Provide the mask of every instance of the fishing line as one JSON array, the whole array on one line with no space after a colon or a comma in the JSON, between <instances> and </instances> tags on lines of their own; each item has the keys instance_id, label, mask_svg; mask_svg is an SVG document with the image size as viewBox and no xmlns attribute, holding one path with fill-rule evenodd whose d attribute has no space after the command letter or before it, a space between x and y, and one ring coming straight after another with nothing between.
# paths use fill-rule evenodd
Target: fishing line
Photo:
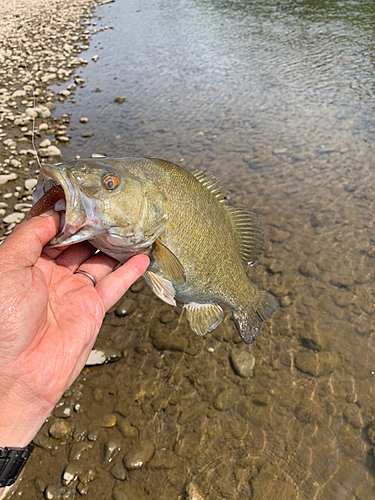
<instances>
[{"instance_id":1,"label":"fishing line","mask_svg":"<svg viewBox=\"0 0 375 500\"><path fill-rule=\"evenodd\" d=\"M37 161L40 168L42 168L37 151L35 145L35 125L36 105L36 101L34 89L32 82L31 76L28 69L22 48L19 37L18 28L16 17L16 0L13 0L13 14L16 32L16 36L19 48L20 53L22 58L24 67L32 90L33 102L33 111L34 109L32 124L32 146L35 152Z\"/></svg>"}]
</instances>

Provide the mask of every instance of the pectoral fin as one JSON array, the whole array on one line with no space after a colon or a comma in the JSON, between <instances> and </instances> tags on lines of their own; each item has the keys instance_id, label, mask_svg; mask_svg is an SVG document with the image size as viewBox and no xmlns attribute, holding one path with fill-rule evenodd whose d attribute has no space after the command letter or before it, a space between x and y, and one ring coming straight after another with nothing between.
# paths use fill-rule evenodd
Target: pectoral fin
<instances>
[{"instance_id":1,"label":"pectoral fin","mask_svg":"<svg viewBox=\"0 0 375 500\"><path fill-rule=\"evenodd\" d=\"M176 293L174 288L170 281L161 277L150 271L146 271L143 276L147 284L151 289L160 299L169 304L176 307L176 302L174 298Z\"/></svg>"},{"instance_id":2,"label":"pectoral fin","mask_svg":"<svg viewBox=\"0 0 375 500\"><path fill-rule=\"evenodd\" d=\"M175 255L164 245L157 240L154 243L153 252L153 256L160 269L162 272L165 279L179 283L185 283L185 273L181 263Z\"/></svg>"},{"instance_id":3,"label":"pectoral fin","mask_svg":"<svg viewBox=\"0 0 375 500\"><path fill-rule=\"evenodd\" d=\"M191 303L183 305L186 311L186 315L191 329L198 335L204 335L217 327L223 319L223 310L219 305L215 304L208 304Z\"/></svg>"}]
</instances>

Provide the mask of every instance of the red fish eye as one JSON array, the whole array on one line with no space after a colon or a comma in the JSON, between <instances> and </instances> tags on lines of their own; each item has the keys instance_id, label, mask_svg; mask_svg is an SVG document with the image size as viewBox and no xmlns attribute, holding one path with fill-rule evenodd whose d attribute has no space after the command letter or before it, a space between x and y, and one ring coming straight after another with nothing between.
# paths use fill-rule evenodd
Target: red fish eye
<instances>
[{"instance_id":1,"label":"red fish eye","mask_svg":"<svg viewBox=\"0 0 375 500\"><path fill-rule=\"evenodd\" d=\"M113 174L108 174L103 178L102 183L104 188L108 190L112 190L116 188L118 186L119 182L119 181L118 177Z\"/></svg>"}]
</instances>

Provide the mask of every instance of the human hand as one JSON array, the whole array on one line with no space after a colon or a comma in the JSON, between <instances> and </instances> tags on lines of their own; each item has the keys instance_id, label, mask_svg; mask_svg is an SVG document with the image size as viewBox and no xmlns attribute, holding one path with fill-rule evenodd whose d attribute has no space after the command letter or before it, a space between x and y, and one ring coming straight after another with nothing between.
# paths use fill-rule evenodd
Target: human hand
<instances>
[{"instance_id":1,"label":"human hand","mask_svg":"<svg viewBox=\"0 0 375 500\"><path fill-rule=\"evenodd\" d=\"M71 246L64 250L43 248L58 232L59 216L55 211L52 215L35 217L17 227L0 247L0 397L0 446L26 446L35 435L64 392L80 373L94 344L106 311L116 303L135 280L143 274L149 264L149 258L144 255L135 256L116 271L111 272L119 262L101 253L94 255L96 249L87 242ZM74 274L78 269L88 271L99 283L94 287L92 280L84 274Z\"/></svg>"}]
</instances>

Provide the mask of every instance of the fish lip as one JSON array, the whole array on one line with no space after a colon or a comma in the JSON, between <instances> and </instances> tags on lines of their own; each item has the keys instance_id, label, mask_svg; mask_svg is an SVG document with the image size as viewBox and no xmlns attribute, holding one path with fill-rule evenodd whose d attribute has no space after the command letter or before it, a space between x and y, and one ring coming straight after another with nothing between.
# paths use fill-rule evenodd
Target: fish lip
<instances>
[{"instance_id":1,"label":"fish lip","mask_svg":"<svg viewBox=\"0 0 375 500\"><path fill-rule=\"evenodd\" d=\"M53 237L47 245L49 247L56 248L83 241L88 239L87 232L88 228L86 224L75 225L68 221L69 215L74 209L76 204L74 201L77 196L73 183L69 181L68 175L58 167L62 164L55 165L46 165L42 166L37 187L33 195L33 201L36 202L52 187L58 185L63 188L66 205L64 213L65 217L62 225L59 229L59 233ZM45 190L45 186L51 181L49 189ZM85 213L85 223L87 220L87 216Z\"/></svg>"}]
</instances>

